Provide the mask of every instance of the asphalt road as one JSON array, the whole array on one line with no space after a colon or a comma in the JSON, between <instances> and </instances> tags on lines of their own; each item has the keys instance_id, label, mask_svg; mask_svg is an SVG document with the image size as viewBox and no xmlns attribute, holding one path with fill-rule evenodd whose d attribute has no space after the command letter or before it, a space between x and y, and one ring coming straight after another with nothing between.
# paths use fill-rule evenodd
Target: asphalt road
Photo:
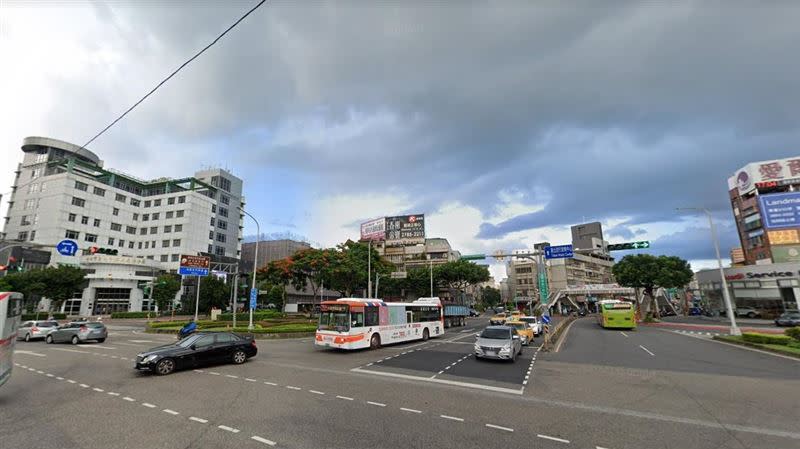
<instances>
[{"instance_id":1,"label":"asphalt road","mask_svg":"<svg viewBox=\"0 0 800 449\"><path fill-rule=\"evenodd\" d=\"M131 368L136 352L173 339L165 336L140 334L125 328L114 328L105 344L51 345L19 342L12 379L0 391L0 442L8 448L218 448L237 447L346 448L454 447L463 448L666 448L795 448L800 444L798 392L800 363L657 329L641 329L624 336L599 329L587 320L577 321L559 353L539 353L532 345L515 364L477 361L470 357L474 334L487 320L475 318L466 329L454 328L442 338L353 353L315 349L311 340L258 341L259 355L242 366L224 365L179 372L165 378L137 373Z\"/></svg>"}]
</instances>

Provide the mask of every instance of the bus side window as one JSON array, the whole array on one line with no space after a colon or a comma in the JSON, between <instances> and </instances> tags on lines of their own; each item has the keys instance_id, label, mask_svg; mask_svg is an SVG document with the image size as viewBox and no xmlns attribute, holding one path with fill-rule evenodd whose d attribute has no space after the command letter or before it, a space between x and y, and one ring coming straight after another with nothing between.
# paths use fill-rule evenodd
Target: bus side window
<instances>
[{"instance_id":1,"label":"bus side window","mask_svg":"<svg viewBox=\"0 0 800 449\"><path fill-rule=\"evenodd\" d=\"M351 312L351 327L363 327L364 325L364 313L362 312Z\"/></svg>"},{"instance_id":2,"label":"bus side window","mask_svg":"<svg viewBox=\"0 0 800 449\"><path fill-rule=\"evenodd\" d=\"M365 319L364 326L379 326L379 307L373 306L366 306L365 309Z\"/></svg>"}]
</instances>

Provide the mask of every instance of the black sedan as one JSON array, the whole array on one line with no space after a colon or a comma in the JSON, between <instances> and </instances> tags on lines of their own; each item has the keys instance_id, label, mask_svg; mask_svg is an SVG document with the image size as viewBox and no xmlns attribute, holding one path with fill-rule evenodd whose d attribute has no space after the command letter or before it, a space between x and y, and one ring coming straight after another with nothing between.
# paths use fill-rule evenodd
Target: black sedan
<instances>
[{"instance_id":1,"label":"black sedan","mask_svg":"<svg viewBox=\"0 0 800 449\"><path fill-rule=\"evenodd\" d=\"M150 371L160 375L167 375L178 369L192 368L197 366L220 363L228 363L241 364L258 353L255 341L252 336L243 336L227 332L200 332L186 337L174 344L160 346L138 354L136 358L135 369L143 371Z\"/></svg>"},{"instance_id":2,"label":"black sedan","mask_svg":"<svg viewBox=\"0 0 800 449\"><path fill-rule=\"evenodd\" d=\"M800 312L785 312L776 319L775 320L775 324L778 326L800 326Z\"/></svg>"}]
</instances>

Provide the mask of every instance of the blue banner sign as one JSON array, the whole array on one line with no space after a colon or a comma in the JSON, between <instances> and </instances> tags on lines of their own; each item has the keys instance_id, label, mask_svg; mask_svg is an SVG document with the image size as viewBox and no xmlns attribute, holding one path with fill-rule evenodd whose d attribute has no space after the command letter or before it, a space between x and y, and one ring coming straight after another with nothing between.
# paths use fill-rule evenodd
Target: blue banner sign
<instances>
[{"instance_id":1,"label":"blue banner sign","mask_svg":"<svg viewBox=\"0 0 800 449\"><path fill-rule=\"evenodd\" d=\"M800 192L787 192L759 196L760 207L763 220L763 228L770 229L789 228L800 227Z\"/></svg>"}]
</instances>

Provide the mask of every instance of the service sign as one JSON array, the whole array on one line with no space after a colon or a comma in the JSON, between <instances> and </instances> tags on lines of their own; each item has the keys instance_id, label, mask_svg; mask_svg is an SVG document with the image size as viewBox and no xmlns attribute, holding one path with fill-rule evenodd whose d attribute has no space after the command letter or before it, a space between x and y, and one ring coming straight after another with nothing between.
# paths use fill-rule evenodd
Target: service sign
<instances>
[{"instance_id":1,"label":"service sign","mask_svg":"<svg viewBox=\"0 0 800 449\"><path fill-rule=\"evenodd\" d=\"M210 257L205 256L185 255L181 255L180 261L179 272L180 275L205 276L209 275Z\"/></svg>"},{"instance_id":2,"label":"service sign","mask_svg":"<svg viewBox=\"0 0 800 449\"><path fill-rule=\"evenodd\" d=\"M412 215L389 217L386 218L386 230L385 237L388 244L402 245L418 243L424 243L425 239L425 229L424 214Z\"/></svg>"},{"instance_id":3,"label":"service sign","mask_svg":"<svg viewBox=\"0 0 800 449\"><path fill-rule=\"evenodd\" d=\"M361 224L360 229L360 234L361 240L384 240L386 233L386 218L380 218L374 220L368 221Z\"/></svg>"}]
</instances>

